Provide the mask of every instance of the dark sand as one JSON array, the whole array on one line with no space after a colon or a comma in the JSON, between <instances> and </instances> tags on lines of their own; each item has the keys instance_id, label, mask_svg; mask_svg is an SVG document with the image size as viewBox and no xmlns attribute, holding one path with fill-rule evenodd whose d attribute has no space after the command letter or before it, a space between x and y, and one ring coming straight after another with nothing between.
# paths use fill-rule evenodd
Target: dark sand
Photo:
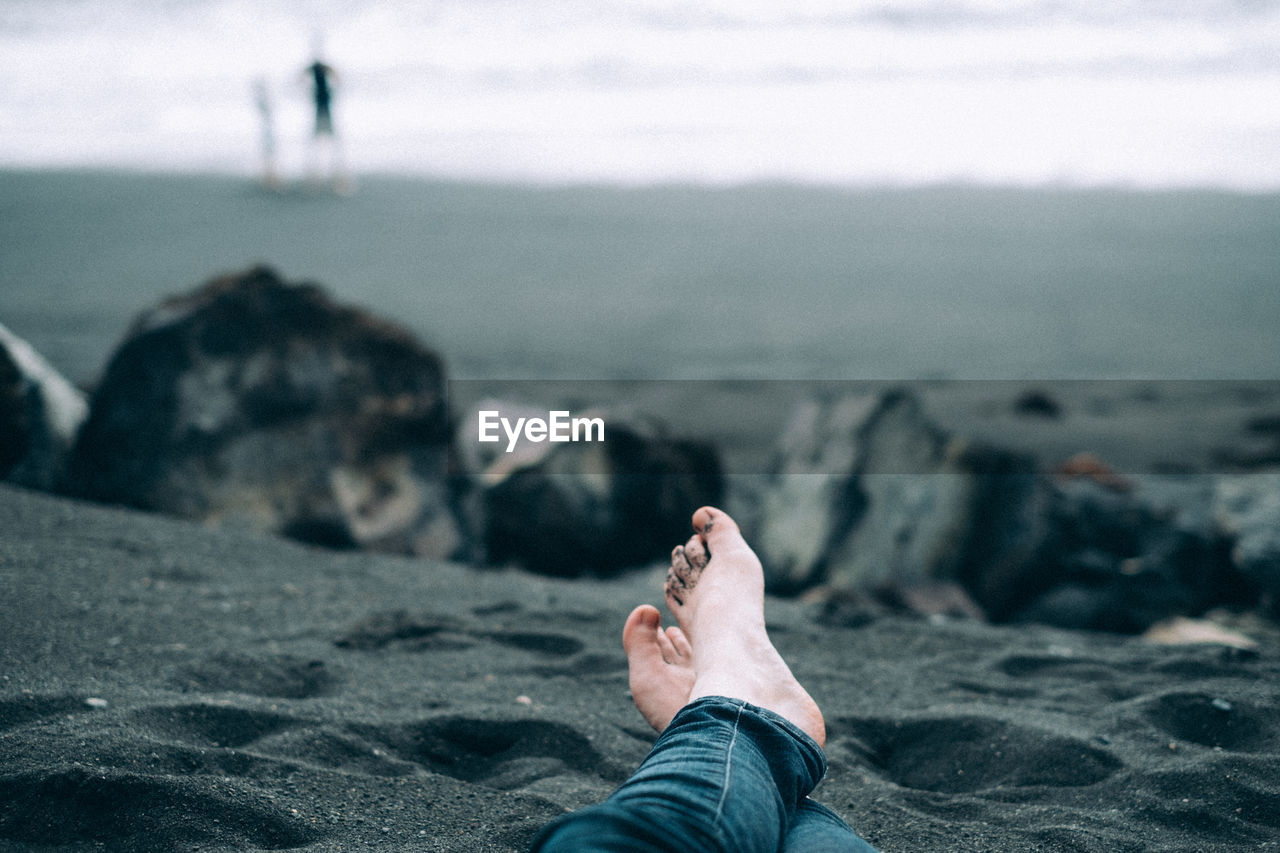
<instances>
[{"instance_id":1,"label":"dark sand","mask_svg":"<svg viewBox=\"0 0 1280 853\"><path fill-rule=\"evenodd\" d=\"M561 811L601 799L639 763L654 738L629 701L619 626L634 603L659 601L660 566L613 581L562 581L420 561L313 550L283 541L0 488L0 849L222 850L226 849L519 851L541 824ZM1255 624L1256 653L1215 646L1157 647L1138 639L885 617L857 629L821 628L801 602L769 601L768 616L775 641L827 714L831 770L817 794L885 851L961 850L1048 851L1253 850L1280 847L1280 645L1273 630Z\"/></svg>"},{"instance_id":2,"label":"dark sand","mask_svg":"<svg viewBox=\"0 0 1280 853\"><path fill-rule=\"evenodd\" d=\"M353 198L265 191L234 177L0 170L0 321L37 348L74 383L93 383L134 316L172 293L188 291L220 273L268 262L288 280L317 280L338 299L398 320L443 354L453 378L768 379L1035 378L1280 379L1280 194L956 187L880 190L758 185L719 189L673 186L640 188L528 187L368 177Z\"/></svg>"}]
</instances>

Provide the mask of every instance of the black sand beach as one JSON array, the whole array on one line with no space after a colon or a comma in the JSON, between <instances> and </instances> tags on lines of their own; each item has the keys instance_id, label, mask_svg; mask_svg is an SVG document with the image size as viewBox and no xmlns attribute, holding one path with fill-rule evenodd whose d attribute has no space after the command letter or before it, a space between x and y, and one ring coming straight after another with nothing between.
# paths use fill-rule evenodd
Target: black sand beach
<instances>
[{"instance_id":1,"label":"black sand beach","mask_svg":"<svg viewBox=\"0 0 1280 853\"><path fill-rule=\"evenodd\" d=\"M135 314L218 273L265 261L409 328L444 357L456 416L477 399L546 379L550 390L660 414L679 432L717 443L730 474L760 475L789 413L825 379L913 380L930 419L947 430L1037 456L1046 469L1080 451L1096 452L1122 474L1207 475L1275 466L1280 292L1280 197L1223 193L943 188L854 192L796 187L606 189L514 187L368 179L354 198L267 193L234 178L63 172L0 172L0 318L78 385L91 387ZM661 601L662 564L603 579L556 580L520 571L314 548L233 526L217 528L0 485L0 851L345 850L518 851L555 814L604 798L642 759L655 737L631 704L619 632L632 606ZM1256 613L1214 613L1255 645L1158 645L1136 637L866 612L842 623L805 598L767 602L772 638L827 715L830 774L815 794L884 851L1236 851L1280 848L1280 628ZM1047 389L1061 414L1026 418L1011 403L1031 389Z\"/></svg>"},{"instance_id":2,"label":"black sand beach","mask_svg":"<svg viewBox=\"0 0 1280 853\"><path fill-rule=\"evenodd\" d=\"M421 561L317 551L283 541L62 500L0 488L0 620L4 625L0 707L0 849L219 850L519 850L542 823L562 810L602 799L640 761L654 737L630 703L618 631L631 605L660 600L660 567L613 581L563 581ZM1250 652L1217 645L1163 647L1132 638L884 617L856 629L820 626L802 603L770 600L766 614L776 643L827 714L831 771L817 794L885 851L950 850L1136 851L1269 849L1280 841L1280 642L1273 627L1247 625L1260 645Z\"/></svg>"}]
</instances>

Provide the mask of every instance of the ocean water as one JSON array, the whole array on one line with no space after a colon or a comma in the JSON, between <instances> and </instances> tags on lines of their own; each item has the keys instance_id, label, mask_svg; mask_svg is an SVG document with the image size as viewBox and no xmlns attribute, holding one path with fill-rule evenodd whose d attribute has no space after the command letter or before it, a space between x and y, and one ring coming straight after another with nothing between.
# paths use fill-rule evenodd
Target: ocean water
<instances>
[{"instance_id":1,"label":"ocean water","mask_svg":"<svg viewBox=\"0 0 1280 853\"><path fill-rule=\"evenodd\" d=\"M410 173L438 178L549 183L733 183L765 181L894 186L961 182L1027 186L1212 187L1254 191L1280 190L1280 4L1264 0L827 0L709 0L695 4L656 0L114 0L2 0L0 18L0 166L93 166L251 174L258 168L261 121L250 92L254 79L267 85L281 167L288 176L302 173L310 156L307 90L300 72L317 47L341 75L335 115L353 171Z\"/></svg>"}]
</instances>

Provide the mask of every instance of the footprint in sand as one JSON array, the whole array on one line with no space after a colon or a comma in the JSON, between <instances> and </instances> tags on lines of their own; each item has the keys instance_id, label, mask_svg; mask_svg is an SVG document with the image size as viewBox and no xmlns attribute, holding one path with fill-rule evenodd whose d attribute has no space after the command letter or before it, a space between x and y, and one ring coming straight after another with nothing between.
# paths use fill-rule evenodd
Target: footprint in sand
<instances>
[{"instance_id":1,"label":"footprint in sand","mask_svg":"<svg viewBox=\"0 0 1280 853\"><path fill-rule=\"evenodd\" d=\"M228 848L284 849L304 846L317 840L318 834L296 817L264 803L258 790L227 787L212 791L208 785L174 776L158 776L109 768L73 767L52 772L23 773L0 778L0 839L25 844L152 851L192 848L196 843Z\"/></svg>"},{"instance_id":2,"label":"footprint in sand","mask_svg":"<svg viewBox=\"0 0 1280 853\"><path fill-rule=\"evenodd\" d=\"M1058 678L1065 678L1095 682L1099 680L1111 680L1115 677L1113 668L1103 662L1087 658L1064 655L1031 655L1018 654L1005 657L997 663L997 668L1006 675L1017 678L1028 678L1044 676Z\"/></svg>"},{"instance_id":3,"label":"footprint in sand","mask_svg":"<svg viewBox=\"0 0 1280 853\"><path fill-rule=\"evenodd\" d=\"M996 661L995 670L1002 675L998 683L967 682L956 686L979 693L1025 699L1067 686L1073 691L1082 684L1108 702L1124 701L1139 695L1140 690L1131 679L1118 677L1116 666L1092 658L1050 654L1039 655L1013 654ZM1016 679L1012 684L1009 678Z\"/></svg>"},{"instance_id":4,"label":"footprint in sand","mask_svg":"<svg viewBox=\"0 0 1280 853\"><path fill-rule=\"evenodd\" d=\"M432 772L467 782L505 790L520 789L541 778L569 774L589 775L616 784L627 776L629 769L604 758L597 752L588 739L571 727L560 723L538 720L495 720L454 716L432 719L410 725L389 727L362 727L352 730L368 741L381 743L385 750L401 760L413 762Z\"/></svg>"},{"instance_id":5,"label":"footprint in sand","mask_svg":"<svg viewBox=\"0 0 1280 853\"><path fill-rule=\"evenodd\" d=\"M374 612L333 640L335 646L343 649L369 651L383 648L393 644L416 650L453 650L469 648L474 645L461 621L451 616L438 616L427 614L414 615L403 609Z\"/></svg>"},{"instance_id":6,"label":"footprint in sand","mask_svg":"<svg viewBox=\"0 0 1280 853\"><path fill-rule=\"evenodd\" d=\"M343 649L372 650L395 644L415 650L440 650L469 648L478 640L486 640L548 656L568 657L578 653L585 647L582 641L569 635L541 632L478 629L468 627L454 617L425 614L415 615L403 610L374 613L334 640L335 645Z\"/></svg>"},{"instance_id":7,"label":"footprint in sand","mask_svg":"<svg viewBox=\"0 0 1280 853\"><path fill-rule=\"evenodd\" d=\"M181 742L220 748L242 748L278 731L296 726L298 722L289 716L251 709L217 705L192 704L176 706L154 706L134 713L134 719L145 728Z\"/></svg>"},{"instance_id":8,"label":"footprint in sand","mask_svg":"<svg viewBox=\"0 0 1280 853\"><path fill-rule=\"evenodd\" d=\"M567 677L579 680L595 676L624 676L629 668L625 656L615 654L589 653L576 657L572 660L560 664L531 666L527 668L528 673L546 678L559 677Z\"/></svg>"},{"instance_id":9,"label":"footprint in sand","mask_svg":"<svg viewBox=\"0 0 1280 853\"><path fill-rule=\"evenodd\" d=\"M0 731L18 727L30 722L53 716L94 710L85 697L60 694L49 695L29 694L0 701Z\"/></svg>"},{"instance_id":10,"label":"footprint in sand","mask_svg":"<svg viewBox=\"0 0 1280 853\"><path fill-rule=\"evenodd\" d=\"M1143 711L1148 720L1160 730L1175 740L1233 751L1252 752L1268 752L1280 748L1280 728L1273 722L1271 713L1261 713L1251 704L1205 693L1178 692L1156 697L1145 704Z\"/></svg>"},{"instance_id":11,"label":"footprint in sand","mask_svg":"<svg viewBox=\"0 0 1280 853\"><path fill-rule=\"evenodd\" d=\"M549 656L566 657L576 654L584 648L583 642L571 636L547 633L504 631L495 631L491 632L475 632L474 636L485 638L506 646L522 649Z\"/></svg>"},{"instance_id":12,"label":"footprint in sand","mask_svg":"<svg viewBox=\"0 0 1280 853\"><path fill-rule=\"evenodd\" d=\"M901 787L950 794L1036 786L1069 787L1090 785L1108 778L1124 765L1112 755L1080 740L988 718L960 716L899 722L874 719L843 719L838 730L848 733L834 739L834 749L854 753Z\"/></svg>"},{"instance_id":13,"label":"footprint in sand","mask_svg":"<svg viewBox=\"0 0 1280 853\"><path fill-rule=\"evenodd\" d=\"M283 655L260 657L226 653L212 656L182 670L169 680L181 689L197 692L235 692L271 698L305 699L329 694L337 682L323 661Z\"/></svg>"},{"instance_id":14,"label":"footprint in sand","mask_svg":"<svg viewBox=\"0 0 1280 853\"><path fill-rule=\"evenodd\" d=\"M188 772L194 767L231 776L266 774L301 764L375 776L403 776L421 772L421 766L391 756L375 741L366 740L348 727L249 708L194 704L177 706L157 706L137 711L132 716L140 730L152 734L151 756L158 765L174 772Z\"/></svg>"}]
</instances>

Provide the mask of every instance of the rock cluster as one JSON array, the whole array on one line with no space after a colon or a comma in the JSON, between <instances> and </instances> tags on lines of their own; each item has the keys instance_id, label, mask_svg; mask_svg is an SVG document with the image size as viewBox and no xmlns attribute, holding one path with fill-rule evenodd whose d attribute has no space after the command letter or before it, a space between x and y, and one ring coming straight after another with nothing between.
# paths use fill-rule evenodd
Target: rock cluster
<instances>
[{"instance_id":1,"label":"rock cluster","mask_svg":"<svg viewBox=\"0 0 1280 853\"><path fill-rule=\"evenodd\" d=\"M1214 605L1252 602L1261 590L1280 591L1280 482L1253 475L1220 479L1215 490L1210 478L1121 477L1095 458L1082 455L1050 473L1031 457L975 444L944 432L926 418L918 399L906 390L809 402L801 407L785 432L764 488L752 497L752 531L771 589L787 593L821 586L836 609L858 615L858 592L926 613L980 611L995 621L1033 621L1061 626L1137 633L1170 616L1201 612ZM956 600L957 594L971 598L972 607Z\"/></svg>"},{"instance_id":2,"label":"rock cluster","mask_svg":"<svg viewBox=\"0 0 1280 853\"><path fill-rule=\"evenodd\" d=\"M1280 472L1186 478L1121 475L1088 453L1049 469L1033 457L951 435L930 420L915 393L900 389L813 400L800 406L781 437L769 473L730 495L715 446L668 434L659 424L613 411L604 442L476 444L477 414L458 424L449 408L444 362L405 330L360 310L338 304L315 285L287 283L266 267L219 278L141 314L111 359L89 403L23 342L0 326L0 479L204 521L247 525L312 543L527 567L551 575L607 574L659 560L688 535L689 513L699 505L730 503L759 553L773 592L824 591L826 621L852 625L879 608L1138 633L1172 616L1264 600L1280 608ZM1060 417L1061 406L1044 391L1020 397L1018 412L1048 419ZM479 407L530 420L546 410L496 401Z\"/></svg>"},{"instance_id":3,"label":"rock cluster","mask_svg":"<svg viewBox=\"0 0 1280 853\"><path fill-rule=\"evenodd\" d=\"M608 443L547 447L484 458L459 452L475 444L455 441L443 360L401 328L357 309L337 304L315 285L287 283L269 268L258 268L218 279L147 311L137 319L106 367L85 419L83 399L77 416L58 418L71 401L51 370L32 371L32 354L18 342L0 350L0 464L36 485L80 496L210 522L245 525L327 547L355 547L441 558L520 564L535 571L561 575L608 573L657 560L686 535L691 507L720 501L724 488L718 455L711 445L673 438L651 423L610 418Z\"/></svg>"},{"instance_id":4,"label":"rock cluster","mask_svg":"<svg viewBox=\"0 0 1280 853\"><path fill-rule=\"evenodd\" d=\"M1139 477L1131 491L1117 490L1087 478L1064 480L1046 477L1038 486L1040 517L1023 558L1009 563L1000 575L978 573L968 581L990 615L997 620L1038 622L1066 627L1138 633L1171 616L1201 613L1212 606L1250 603L1258 592L1230 558L1228 540L1205 512L1206 491L1203 482L1188 489L1186 483L1164 483L1158 478Z\"/></svg>"}]
</instances>

